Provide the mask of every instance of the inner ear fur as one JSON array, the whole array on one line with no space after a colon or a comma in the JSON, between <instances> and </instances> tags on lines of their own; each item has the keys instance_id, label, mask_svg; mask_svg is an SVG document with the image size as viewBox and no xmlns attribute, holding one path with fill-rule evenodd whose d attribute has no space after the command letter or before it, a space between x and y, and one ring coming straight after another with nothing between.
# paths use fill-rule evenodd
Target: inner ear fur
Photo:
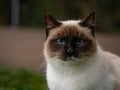
<instances>
[{"instance_id":1,"label":"inner ear fur","mask_svg":"<svg viewBox=\"0 0 120 90\"><path fill-rule=\"evenodd\" d=\"M94 11L90 13L87 17L82 20L79 24L84 27L88 27L91 31L91 34L95 37L94 31L95 25L94 21L95 19L95 11Z\"/></svg>"}]
</instances>

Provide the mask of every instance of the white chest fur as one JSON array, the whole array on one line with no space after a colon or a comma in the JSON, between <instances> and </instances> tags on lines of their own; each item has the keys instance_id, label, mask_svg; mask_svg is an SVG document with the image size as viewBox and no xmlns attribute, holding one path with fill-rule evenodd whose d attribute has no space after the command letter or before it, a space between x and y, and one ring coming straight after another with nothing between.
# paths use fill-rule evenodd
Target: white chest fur
<instances>
[{"instance_id":1,"label":"white chest fur","mask_svg":"<svg viewBox=\"0 0 120 90\"><path fill-rule=\"evenodd\" d=\"M47 78L48 86L50 90L114 90L112 89L114 81L114 77L112 75L109 70L109 67L104 57L103 58L101 52L94 56L95 57L90 58L89 63L86 64L86 62L84 63L79 62L78 64L72 65L67 65L63 62L57 59L56 57L52 58L46 58L48 62L47 63Z\"/></svg>"}]
</instances>

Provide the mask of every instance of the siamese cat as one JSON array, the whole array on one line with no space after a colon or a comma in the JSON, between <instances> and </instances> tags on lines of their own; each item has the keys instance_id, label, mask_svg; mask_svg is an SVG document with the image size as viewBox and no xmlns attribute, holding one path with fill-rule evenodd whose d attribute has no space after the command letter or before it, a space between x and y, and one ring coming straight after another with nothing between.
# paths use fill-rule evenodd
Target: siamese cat
<instances>
[{"instance_id":1,"label":"siamese cat","mask_svg":"<svg viewBox=\"0 0 120 90\"><path fill-rule=\"evenodd\" d=\"M108 52L106 52L102 50L97 41L95 37L94 27L95 27L94 19L95 15L95 12L93 12L85 18L80 20L76 20L60 21L57 20L50 15L45 15L46 33L46 40L44 46L44 55L47 63L47 67L46 76L49 90L120 90L120 57Z\"/></svg>"}]
</instances>

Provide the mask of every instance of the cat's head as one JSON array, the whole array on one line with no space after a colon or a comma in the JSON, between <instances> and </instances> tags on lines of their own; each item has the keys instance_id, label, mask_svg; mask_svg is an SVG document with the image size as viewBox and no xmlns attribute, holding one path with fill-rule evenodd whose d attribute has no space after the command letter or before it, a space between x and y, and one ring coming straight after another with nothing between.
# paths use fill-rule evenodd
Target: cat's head
<instances>
[{"instance_id":1,"label":"cat's head","mask_svg":"<svg viewBox=\"0 0 120 90\"><path fill-rule=\"evenodd\" d=\"M79 60L85 57L91 57L96 51L96 47L97 49L96 43L94 31L94 19L95 13L93 12L84 19L80 20L76 20L60 21L56 20L56 19L49 15L45 15L46 33L46 39L44 49L45 55L50 58L52 58L56 57L61 60L63 61L67 61L74 60L75 57L78 61Z\"/></svg>"}]
</instances>

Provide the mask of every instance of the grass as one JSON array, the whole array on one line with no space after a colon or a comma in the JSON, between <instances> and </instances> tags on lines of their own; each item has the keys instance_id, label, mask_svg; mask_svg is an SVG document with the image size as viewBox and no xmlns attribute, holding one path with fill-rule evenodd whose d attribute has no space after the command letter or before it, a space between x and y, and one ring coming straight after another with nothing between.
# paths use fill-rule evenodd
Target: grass
<instances>
[{"instance_id":1,"label":"grass","mask_svg":"<svg viewBox=\"0 0 120 90\"><path fill-rule=\"evenodd\" d=\"M11 71L5 70L0 70L0 90L47 90L47 87L45 77L43 74L38 74L40 75L31 72L25 71L24 70L18 71L14 73L9 72Z\"/></svg>"}]
</instances>

